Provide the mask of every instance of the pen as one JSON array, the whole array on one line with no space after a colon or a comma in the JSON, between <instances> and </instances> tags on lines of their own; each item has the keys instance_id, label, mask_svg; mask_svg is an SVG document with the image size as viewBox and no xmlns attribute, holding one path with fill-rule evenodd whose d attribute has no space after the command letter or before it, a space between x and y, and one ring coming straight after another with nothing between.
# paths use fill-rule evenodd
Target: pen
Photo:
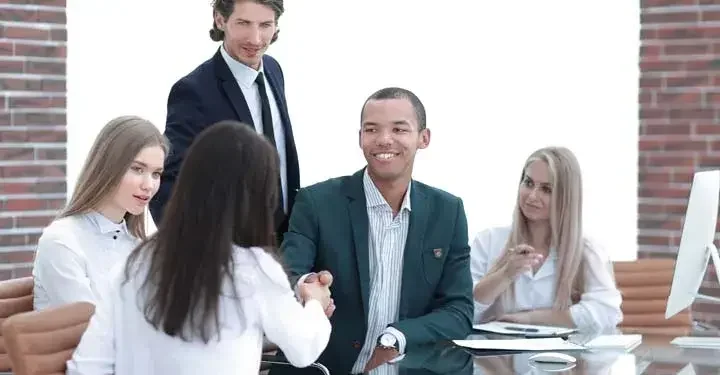
<instances>
[{"instance_id":1,"label":"pen","mask_svg":"<svg viewBox=\"0 0 720 375\"><path fill-rule=\"evenodd\" d=\"M508 326L504 329L515 331L528 332L539 332L539 330L534 328L524 328Z\"/></svg>"}]
</instances>

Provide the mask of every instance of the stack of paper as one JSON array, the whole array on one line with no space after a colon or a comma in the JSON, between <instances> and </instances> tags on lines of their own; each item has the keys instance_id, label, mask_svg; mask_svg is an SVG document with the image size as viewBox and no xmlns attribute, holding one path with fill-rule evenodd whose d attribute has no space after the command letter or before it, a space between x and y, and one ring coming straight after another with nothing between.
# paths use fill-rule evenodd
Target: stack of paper
<instances>
[{"instance_id":1,"label":"stack of paper","mask_svg":"<svg viewBox=\"0 0 720 375\"><path fill-rule=\"evenodd\" d=\"M682 347L690 348L713 349L720 349L720 338L716 337L697 337L687 336L685 337L677 337L671 341L671 344Z\"/></svg>"},{"instance_id":2,"label":"stack of paper","mask_svg":"<svg viewBox=\"0 0 720 375\"><path fill-rule=\"evenodd\" d=\"M625 335L602 335L594 338L583 346L589 349L621 349L626 351L630 351L639 345L642 341L642 335L638 334L629 334Z\"/></svg>"},{"instance_id":3,"label":"stack of paper","mask_svg":"<svg viewBox=\"0 0 720 375\"><path fill-rule=\"evenodd\" d=\"M585 350L585 347L574 344L561 338L536 338L534 339L519 339L497 340L453 340L454 344L465 348L475 350L521 351L562 351Z\"/></svg>"},{"instance_id":4,"label":"stack of paper","mask_svg":"<svg viewBox=\"0 0 720 375\"><path fill-rule=\"evenodd\" d=\"M480 331L497 334L515 336L520 336L529 338L534 337L560 337L567 336L578 331L575 329L562 327L520 324L496 321L487 323L474 325L472 329Z\"/></svg>"}]
</instances>

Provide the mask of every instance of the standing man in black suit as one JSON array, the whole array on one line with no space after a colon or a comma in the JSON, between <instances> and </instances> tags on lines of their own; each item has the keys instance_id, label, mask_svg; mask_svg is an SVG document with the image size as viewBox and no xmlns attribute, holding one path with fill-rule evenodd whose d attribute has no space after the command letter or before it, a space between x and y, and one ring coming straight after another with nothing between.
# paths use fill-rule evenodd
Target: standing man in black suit
<instances>
[{"instance_id":1,"label":"standing man in black suit","mask_svg":"<svg viewBox=\"0 0 720 375\"><path fill-rule=\"evenodd\" d=\"M286 102L283 73L277 61L264 53L278 37L278 20L284 10L283 0L213 0L213 26L210 32L211 39L222 43L215 55L172 85L168 100L165 134L171 142L171 151L166 161L160 188L150 205L151 213L156 224L160 225L164 207L169 198L186 151L198 133L214 123L224 120L236 120L252 126L277 147L280 163L280 175L277 182L281 185L280 205L276 215L277 232L280 239L287 229L287 220L300 184L298 158ZM227 168L233 168L233 160L227 160Z\"/></svg>"}]
</instances>

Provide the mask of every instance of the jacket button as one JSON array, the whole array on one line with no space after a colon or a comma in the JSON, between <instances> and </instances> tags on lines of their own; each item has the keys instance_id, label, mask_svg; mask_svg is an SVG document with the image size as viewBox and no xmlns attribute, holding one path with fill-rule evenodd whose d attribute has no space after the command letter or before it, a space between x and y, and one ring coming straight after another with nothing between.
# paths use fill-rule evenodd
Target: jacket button
<instances>
[{"instance_id":1,"label":"jacket button","mask_svg":"<svg viewBox=\"0 0 720 375\"><path fill-rule=\"evenodd\" d=\"M361 347L361 343L358 341L353 341L352 346L356 349L360 349Z\"/></svg>"}]
</instances>

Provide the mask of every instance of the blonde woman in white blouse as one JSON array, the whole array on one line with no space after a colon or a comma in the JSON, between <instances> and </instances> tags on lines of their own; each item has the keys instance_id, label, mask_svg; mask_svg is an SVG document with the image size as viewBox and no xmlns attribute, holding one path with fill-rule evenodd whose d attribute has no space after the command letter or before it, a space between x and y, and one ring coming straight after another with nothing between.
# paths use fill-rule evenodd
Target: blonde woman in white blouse
<instances>
[{"instance_id":1,"label":"blonde woman in white blouse","mask_svg":"<svg viewBox=\"0 0 720 375\"><path fill-rule=\"evenodd\" d=\"M81 171L72 196L67 206L55 220L45 229L39 239L33 267L34 287L34 309L39 310L71 302L85 301L93 303L100 297L97 285L105 280L111 268L124 261L131 251L145 236L146 206L158 189L165 156L168 148L166 140L155 125L144 119L133 116L122 116L114 119L106 124L97 136Z\"/></svg>"},{"instance_id":2,"label":"blonde woman in white blouse","mask_svg":"<svg viewBox=\"0 0 720 375\"><path fill-rule=\"evenodd\" d=\"M614 328L622 319L620 294L616 287L609 258L605 252L583 236L582 217L582 184L580 167L573 153L564 147L548 147L536 151L528 159L523 167L512 227L490 228L477 234L471 244L471 269L474 285L475 321L501 320L527 324L540 324L573 327L586 331L598 332Z\"/></svg>"},{"instance_id":3,"label":"blonde woman in white blouse","mask_svg":"<svg viewBox=\"0 0 720 375\"><path fill-rule=\"evenodd\" d=\"M82 375L116 374L122 375L169 374L249 375L259 373L263 336L278 346L293 365L304 368L317 359L328 343L331 327L328 317L333 308L329 288L317 282L299 286L300 303L296 298L286 274L274 256L274 214L278 201L278 157L274 147L250 126L232 121L224 121L210 126L198 135L186 155L171 197L157 232L145 241L131 254L125 267L115 274L108 286L105 299L100 301L75 353L67 366L67 374Z\"/></svg>"}]
</instances>

